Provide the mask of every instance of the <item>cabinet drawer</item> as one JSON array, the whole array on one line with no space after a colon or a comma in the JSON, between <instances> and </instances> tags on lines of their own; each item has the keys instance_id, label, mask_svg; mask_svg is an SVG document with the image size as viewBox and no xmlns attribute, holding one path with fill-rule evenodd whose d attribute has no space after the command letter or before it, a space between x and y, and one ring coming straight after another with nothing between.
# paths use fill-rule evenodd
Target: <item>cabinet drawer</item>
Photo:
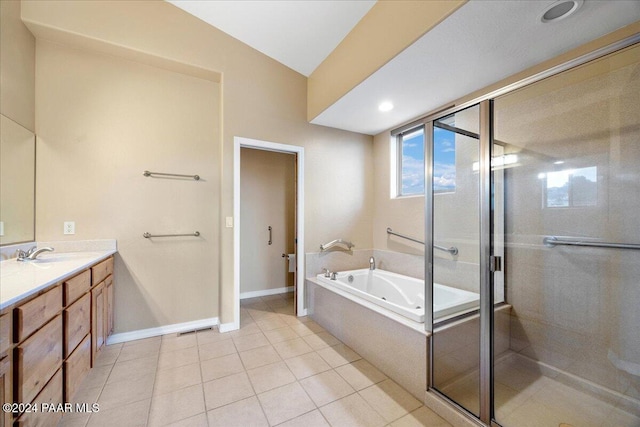
<instances>
[{"instance_id":1,"label":"cabinet drawer","mask_svg":"<svg viewBox=\"0 0 640 427\"><path fill-rule=\"evenodd\" d=\"M113 257L111 257L97 264L91 268L92 272L92 286L96 285L102 281L109 275L113 273Z\"/></svg>"},{"instance_id":2,"label":"cabinet drawer","mask_svg":"<svg viewBox=\"0 0 640 427\"><path fill-rule=\"evenodd\" d=\"M27 340L17 347L16 358L17 367L16 372L16 391L15 402L30 403L33 399L61 365L62 361L62 339L63 332L62 315L58 315Z\"/></svg>"},{"instance_id":3,"label":"cabinet drawer","mask_svg":"<svg viewBox=\"0 0 640 427\"><path fill-rule=\"evenodd\" d=\"M16 309L17 333L18 342L20 342L47 322L60 312L62 308L62 289L59 285L32 300L22 305Z\"/></svg>"},{"instance_id":4,"label":"cabinet drawer","mask_svg":"<svg viewBox=\"0 0 640 427\"><path fill-rule=\"evenodd\" d=\"M86 270L78 275L64 282L64 291L65 299L64 301L67 306L71 304L90 289L91 285L91 270Z\"/></svg>"},{"instance_id":5,"label":"cabinet drawer","mask_svg":"<svg viewBox=\"0 0 640 427\"><path fill-rule=\"evenodd\" d=\"M65 383L65 399L67 402L71 402L82 381L91 368L91 336L87 335L81 343L67 359L64 363Z\"/></svg>"},{"instance_id":6,"label":"cabinet drawer","mask_svg":"<svg viewBox=\"0 0 640 427\"><path fill-rule=\"evenodd\" d=\"M18 419L16 425L22 427L56 427L63 415L63 411L51 412L42 412L42 405L46 403L48 407L63 403L63 378L62 371L60 368L48 383L34 400L38 405L38 412L31 412L22 414Z\"/></svg>"},{"instance_id":7,"label":"cabinet drawer","mask_svg":"<svg viewBox=\"0 0 640 427\"><path fill-rule=\"evenodd\" d=\"M12 341L12 316L9 314L5 314L0 317L0 358L6 353L10 346Z\"/></svg>"},{"instance_id":8,"label":"cabinet drawer","mask_svg":"<svg viewBox=\"0 0 640 427\"><path fill-rule=\"evenodd\" d=\"M87 293L80 299L66 309L64 310L65 340L65 356L69 355L90 331L91 327L91 294Z\"/></svg>"}]
</instances>

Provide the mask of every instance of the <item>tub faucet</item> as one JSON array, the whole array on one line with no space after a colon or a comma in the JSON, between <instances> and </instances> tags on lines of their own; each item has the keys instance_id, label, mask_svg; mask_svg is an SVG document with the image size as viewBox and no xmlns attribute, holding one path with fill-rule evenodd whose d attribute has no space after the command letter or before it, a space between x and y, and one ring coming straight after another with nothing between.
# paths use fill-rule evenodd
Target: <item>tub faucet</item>
<instances>
[{"instance_id":1,"label":"tub faucet","mask_svg":"<svg viewBox=\"0 0 640 427\"><path fill-rule=\"evenodd\" d=\"M375 258L372 256L371 258L370 256L369 262L370 266L369 267L370 270L375 270L376 268Z\"/></svg>"},{"instance_id":2,"label":"tub faucet","mask_svg":"<svg viewBox=\"0 0 640 427\"><path fill-rule=\"evenodd\" d=\"M37 246L34 246L27 251L19 250L16 253L17 257L17 261L29 261L36 260L39 254L43 252L50 252L54 251L54 248L48 247L43 247L37 250Z\"/></svg>"}]
</instances>

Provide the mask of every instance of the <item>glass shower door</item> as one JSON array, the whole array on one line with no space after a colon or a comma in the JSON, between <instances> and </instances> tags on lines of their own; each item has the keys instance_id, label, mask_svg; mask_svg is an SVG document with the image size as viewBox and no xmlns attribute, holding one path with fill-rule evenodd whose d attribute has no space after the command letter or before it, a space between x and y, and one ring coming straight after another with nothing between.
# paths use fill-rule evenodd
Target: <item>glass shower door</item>
<instances>
[{"instance_id":1,"label":"glass shower door","mask_svg":"<svg viewBox=\"0 0 640 427\"><path fill-rule=\"evenodd\" d=\"M480 230L478 225L480 220L480 176L479 172L480 150L480 127L479 104L434 121L427 129L431 136L427 141L427 156L432 170L427 175L427 218L433 218L430 231L427 223L427 241L433 244L427 247L427 258L432 260L433 302L433 320L431 386L476 416L480 417L480 322L477 314L480 298Z\"/></svg>"},{"instance_id":2,"label":"glass shower door","mask_svg":"<svg viewBox=\"0 0 640 427\"><path fill-rule=\"evenodd\" d=\"M495 419L505 427L528 426L640 426L640 189L640 47L635 45L505 95L495 99L495 139L515 161L505 172L505 199L504 220L506 227L505 277L510 314L508 350L495 356Z\"/></svg>"}]
</instances>

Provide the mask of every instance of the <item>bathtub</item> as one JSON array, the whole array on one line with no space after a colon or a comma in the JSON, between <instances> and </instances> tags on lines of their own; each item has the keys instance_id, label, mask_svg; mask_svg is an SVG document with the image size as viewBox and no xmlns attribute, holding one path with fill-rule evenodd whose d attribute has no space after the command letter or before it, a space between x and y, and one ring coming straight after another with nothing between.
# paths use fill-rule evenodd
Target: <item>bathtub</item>
<instances>
[{"instance_id":1,"label":"bathtub","mask_svg":"<svg viewBox=\"0 0 640 427\"><path fill-rule=\"evenodd\" d=\"M378 269L374 270L361 269L342 272L338 273L335 281L318 274L317 279L321 284L330 287L337 288L418 323L424 323L425 313L424 280L417 279ZM479 303L479 294L439 284L434 283L434 319L441 319L454 314L477 308Z\"/></svg>"}]
</instances>

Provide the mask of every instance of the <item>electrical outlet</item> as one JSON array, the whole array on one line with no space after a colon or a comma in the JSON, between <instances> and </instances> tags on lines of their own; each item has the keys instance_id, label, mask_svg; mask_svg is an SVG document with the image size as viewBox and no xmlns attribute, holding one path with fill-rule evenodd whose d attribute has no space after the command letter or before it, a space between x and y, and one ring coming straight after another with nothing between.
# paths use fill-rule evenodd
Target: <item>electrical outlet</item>
<instances>
[{"instance_id":1,"label":"electrical outlet","mask_svg":"<svg viewBox=\"0 0 640 427\"><path fill-rule=\"evenodd\" d=\"M233 228L233 217L227 216L229 217L225 217L225 226L228 228Z\"/></svg>"},{"instance_id":2,"label":"electrical outlet","mask_svg":"<svg viewBox=\"0 0 640 427\"><path fill-rule=\"evenodd\" d=\"M71 235L75 234L75 222L73 221L66 221L65 220L63 229L65 235Z\"/></svg>"}]
</instances>

